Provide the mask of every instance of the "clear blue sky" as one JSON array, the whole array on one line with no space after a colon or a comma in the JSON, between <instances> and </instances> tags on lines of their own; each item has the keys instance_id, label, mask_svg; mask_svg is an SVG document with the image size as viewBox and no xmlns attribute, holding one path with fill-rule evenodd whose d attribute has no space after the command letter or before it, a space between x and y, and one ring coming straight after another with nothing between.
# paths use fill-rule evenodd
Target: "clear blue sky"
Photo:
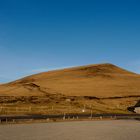
<instances>
[{"instance_id":1,"label":"clear blue sky","mask_svg":"<svg viewBox=\"0 0 140 140\"><path fill-rule=\"evenodd\" d=\"M135 72L140 73L140 0L0 0L0 82L6 82L32 74L48 70L72 66L82 65L107 62L116 64L120 66Z\"/></svg>"}]
</instances>

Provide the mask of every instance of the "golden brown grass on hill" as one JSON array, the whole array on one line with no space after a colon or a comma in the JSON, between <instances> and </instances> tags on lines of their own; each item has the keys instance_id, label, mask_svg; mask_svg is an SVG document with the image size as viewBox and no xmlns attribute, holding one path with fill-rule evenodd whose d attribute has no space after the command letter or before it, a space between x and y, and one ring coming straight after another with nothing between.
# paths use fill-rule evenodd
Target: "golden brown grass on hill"
<instances>
[{"instance_id":1,"label":"golden brown grass on hill","mask_svg":"<svg viewBox=\"0 0 140 140\"><path fill-rule=\"evenodd\" d=\"M2 97L7 96L16 96L14 98L26 97L33 96L37 97L42 101L44 97L46 105L49 102L53 103L58 102L64 102L64 99L68 98L72 98L73 100L77 100L78 103L82 105L86 102L90 102L92 105L96 106L96 109L103 111L105 106L109 109L109 101L111 104L115 104L115 107L118 107L117 103L120 97L120 101L122 98L127 99L123 102L125 103L123 110L127 110L130 105L134 105L140 98L140 75L133 73L123 69L111 64L99 64L95 65L83 66L52 71L41 73L34 75L29 76L19 80L6 84L0 85L0 96L4 100L8 101ZM108 103L105 101L99 104L98 101L95 104L95 100L109 100ZM88 99L94 99L91 101ZM81 98L84 97L84 101L83 98ZM98 102L98 107L97 105Z\"/></svg>"},{"instance_id":2,"label":"golden brown grass on hill","mask_svg":"<svg viewBox=\"0 0 140 140\"><path fill-rule=\"evenodd\" d=\"M106 97L128 96L135 95L140 95L140 75L130 72L115 66L116 65L108 64L99 64L97 65L91 65L72 68L66 69L47 72L41 73L24 78L8 84L2 85L0 87L0 95L20 95L24 96L33 95L40 96L38 95L43 95L46 93L60 93L65 95L74 96L85 96Z\"/></svg>"}]
</instances>

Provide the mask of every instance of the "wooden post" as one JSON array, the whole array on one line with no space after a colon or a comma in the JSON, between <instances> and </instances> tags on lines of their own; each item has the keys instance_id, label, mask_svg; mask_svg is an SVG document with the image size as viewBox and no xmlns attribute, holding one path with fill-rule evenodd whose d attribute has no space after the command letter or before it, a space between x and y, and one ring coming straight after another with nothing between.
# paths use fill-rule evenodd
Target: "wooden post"
<instances>
[{"instance_id":1,"label":"wooden post","mask_svg":"<svg viewBox=\"0 0 140 140\"><path fill-rule=\"evenodd\" d=\"M86 110L86 105L84 103L84 110Z\"/></svg>"},{"instance_id":2,"label":"wooden post","mask_svg":"<svg viewBox=\"0 0 140 140\"><path fill-rule=\"evenodd\" d=\"M29 112L31 112L31 105L29 108Z\"/></svg>"},{"instance_id":3,"label":"wooden post","mask_svg":"<svg viewBox=\"0 0 140 140\"><path fill-rule=\"evenodd\" d=\"M91 116L90 116L92 120L93 115L93 111L91 109Z\"/></svg>"},{"instance_id":4,"label":"wooden post","mask_svg":"<svg viewBox=\"0 0 140 140\"><path fill-rule=\"evenodd\" d=\"M18 107L16 107L16 113L18 111Z\"/></svg>"},{"instance_id":5,"label":"wooden post","mask_svg":"<svg viewBox=\"0 0 140 140\"><path fill-rule=\"evenodd\" d=\"M2 113L3 107L1 106L0 112Z\"/></svg>"},{"instance_id":6,"label":"wooden post","mask_svg":"<svg viewBox=\"0 0 140 140\"><path fill-rule=\"evenodd\" d=\"M66 118L66 114L64 112L63 120L67 119Z\"/></svg>"},{"instance_id":7,"label":"wooden post","mask_svg":"<svg viewBox=\"0 0 140 140\"><path fill-rule=\"evenodd\" d=\"M13 119L13 123L15 123L15 119Z\"/></svg>"}]
</instances>

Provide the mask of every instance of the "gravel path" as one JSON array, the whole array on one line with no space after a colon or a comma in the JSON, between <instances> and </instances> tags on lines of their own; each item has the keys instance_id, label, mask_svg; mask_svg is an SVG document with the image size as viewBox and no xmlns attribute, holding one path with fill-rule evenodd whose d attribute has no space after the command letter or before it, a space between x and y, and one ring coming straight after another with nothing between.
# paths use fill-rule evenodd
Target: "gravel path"
<instances>
[{"instance_id":1,"label":"gravel path","mask_svg":"<svg viewBox=\"0 0 140 140\"><path fill-rule=\"evenodd\" d=\"M111 121L88 121L74 122L48 123L30 124L26 124L6 125L1 125L0 128L0 140L140 140L140 122L138 121L118 120L115 120Z\"/></svg>"}]
</instances>

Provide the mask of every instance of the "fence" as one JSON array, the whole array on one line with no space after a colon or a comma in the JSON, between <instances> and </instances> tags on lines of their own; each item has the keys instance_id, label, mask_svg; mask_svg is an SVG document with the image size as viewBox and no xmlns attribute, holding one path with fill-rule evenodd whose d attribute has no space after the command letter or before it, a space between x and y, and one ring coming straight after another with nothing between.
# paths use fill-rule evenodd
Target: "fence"
<instances>
[{"instance_id":1,"label":"fence","mask_svg":"<svg viewBox=\"0 0 140 140\"><path fill-rule=\"evenodd\" d=\"M40 107L36 106L30 106L24 107L8 106L0 106L0 115L15 114L52 114L56 113L54 114L70 113L82 113L80 112L86 113L91 111L89 109L81 108L75 108L71 106L38 106Z\"/></svg>"}]
</instances>

